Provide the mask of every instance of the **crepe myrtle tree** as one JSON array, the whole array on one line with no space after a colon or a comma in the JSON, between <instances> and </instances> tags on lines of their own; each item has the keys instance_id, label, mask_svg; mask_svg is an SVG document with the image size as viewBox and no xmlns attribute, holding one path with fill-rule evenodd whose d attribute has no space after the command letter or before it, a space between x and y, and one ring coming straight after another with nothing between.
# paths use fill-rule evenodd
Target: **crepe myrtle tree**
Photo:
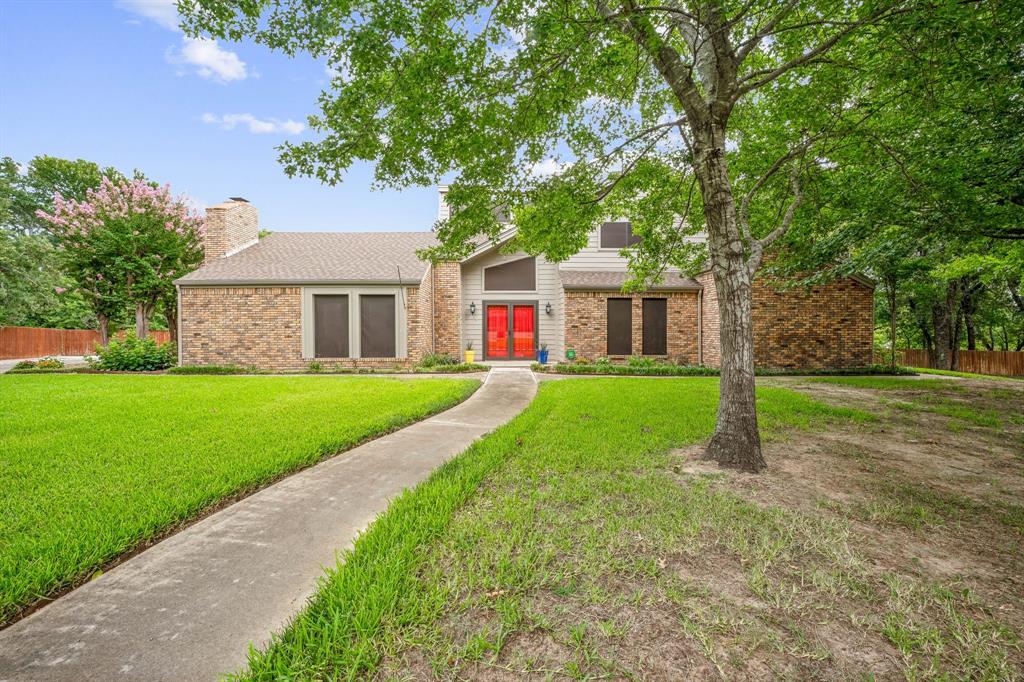
<instances>
[{"instance_id":1,"label":"crepe myrtle tree","mask_svg":"<svg viewBox=\"0 0 1024 682\"><path fill-rule=\"evenodd\" d=\"M104 177L97 190L88 190L83 201L67 200L56 193L52 213L40 210L38 214L62 247L68 272L77 282L81 291L96 303L101 335L105 335L104 320L111 318L109 307L118 303L130 305L135 309L137 337L144 338L148 335L150 319L158 304L173 299L174 279L191 271L202 262L203 218L189 207L182 198L172 196L169 185L157 186L141 178L116 182ZM169 320L176 315L176 310L164 310Z\"/></svg>"},{"instance_id":2,"label":"crepe myrtle tree","mask_svg":"<svg viewBox=\"0 0 1024 682\"><path fill-rule=\"evenodd\" d=\"M805 174L825 170L819 148L852 123L860 108L864 76L854 66L871 55L865 48L872 25L903 9L902 0L581 0L576 2L539 0L333 0L178 0L186 32L235 40L249 38L290 55L302 52L326 59L333 78L309 123L320 139L283 145L280 156L286 171L334 184L358 160L374 161L376 186L427 185L451 176L448 198L453 217L436 225L442 245L428 253L435 258L462 255L476 236L496 237L502 229L495 212L510 212L518 228L515 247L559 262L585 246L588 232L603 219L629 218L643 241L630 260L636 288L657 280L667 266L698 269L702 255L691 236L706 231L708 260L721 308L721 396L717 424L705 454L722 465L756 472L764 467L755 411L751 283L766 250L784 234L797 215Z\"/></svg>"}]
</instances>

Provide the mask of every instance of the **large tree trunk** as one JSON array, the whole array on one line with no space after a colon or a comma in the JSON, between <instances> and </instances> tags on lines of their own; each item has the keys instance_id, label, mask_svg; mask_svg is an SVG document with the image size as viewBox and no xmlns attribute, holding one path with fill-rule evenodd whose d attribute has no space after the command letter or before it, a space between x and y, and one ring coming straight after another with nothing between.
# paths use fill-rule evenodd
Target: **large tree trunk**
<instances>
[{"instance_id":1,"label":"large tree trunk","mask_svg":"<svg viewBox=\"0 0 1024 682\"><path fill-rule=\"evenodd\" d=\"M167 322L170 342L177 343L178 338L177 317L176 310L167 311Z\"/></svg>"},{"instance_id":2,"label":"large tree trunk","mask_svg":"<svg viewBox=\"0 0 1024 682\"><path fill-rule=\"evenodd\" d=\"M932 308L932 319L934 331L934 348L931 354L931 366L935 369L956 370L958 363L957 351L960 342L961 304L961 288L958 281L952 281L948 283L944 300L933 303Z\"/></svg>"},{"instance_id":3,"label":"large tree trunk","mask_svg":"<svg viewBox=\"0 0 1024 682\"><path fill-rule=\"evenodd\" d=\"M897 279L893 274L887 274L884 279L890 316L890 367L895 369L896 365L896 343L897 321L896 309L897 299Z\"/></svg>"},{"instance_id":4,"label":"large tree trunk","mask_svg":"<svg viewBox=\"0 0 1024 682\"><path fill-rule=\"evenodd\" d=\"M980 284L966 288L962 304L962 312L966 330L967 340L967 349L972 351L977 349L977 332L975 318Z\"/></svg>"},{"instance_id":5,"label":"large tree trunk","mask_svg":"<svg viewBox=\"0 0 1024 682\"><path fill-rule=\"evenodd\" d=\"M959 351L961 343L961 336L963 313L961 308L959 308L954 316L953 328L951 332L950 351L950 370L959 371Z\"/></svg>"},{"instance_id":6,"label":"large tree trunk","mask_svg":"<svg viewBox=\"0 0 1024 682\"><path fill-rule=\"evenodd\" d=\"M753 332L751 309L751 280L744 262L740 266L713 270L720 314L720 399L715 430L707 447L706 456L717 461L720 465L752 472L762 471L766 466L761 447L756 413Z\"/></svg>"},{"instance_id":7,"label":"large tree trunk","mask_svg":"<svg viewBox=\"0 0 1024 682\"><path fill-rule=\"evenodd\" d=\"M933 333L933 346L930 356L930 368L947 370L951 369L951 359L950 354L952 325L949 319L950 313L948 306L945 302L935 302L932 307Z\"/></svg>"},{"instance_id":8,"label":"large tree trunk","mask_svg":"<svg viewBox=\"0 0 1024 682\"><path fill-rule=\"evenodd\" d=\"M730 185L724 153L724 126L711 125L700 136L695 148L695 171L700 184L708 232L711 267L718 299L720 319L720 397L715 430L707 446L706 457L715 460L722 466L753 472L762 471L766 466L762 453L756 413L753 336L751 309L751 285L752 275L736 221L736 208Z\"/></svg>"},{"instance_id":9,"label":"large tree trunk","mask_svg":"<svg viewBox=\"0 0 1024 682\"><path fill-rule=\"evenodd\" d=\"M100 339L100 345L106 347L109 343L109 325L110 321L108 316L99 312L96 316L97 318L97 326Z\"/></svg>"},{"instance_id":10,"label":"large tree trunk","mask_svg":"<svg viewBox=\"0 0 1024 682\"><path fill-rule=\"evenodd\" d=\"M150 320L155 306L153 304L140 302L136 304L135 315L136 313L136 335L140 340L148 337Z\"/></svg>"}]
</instances>

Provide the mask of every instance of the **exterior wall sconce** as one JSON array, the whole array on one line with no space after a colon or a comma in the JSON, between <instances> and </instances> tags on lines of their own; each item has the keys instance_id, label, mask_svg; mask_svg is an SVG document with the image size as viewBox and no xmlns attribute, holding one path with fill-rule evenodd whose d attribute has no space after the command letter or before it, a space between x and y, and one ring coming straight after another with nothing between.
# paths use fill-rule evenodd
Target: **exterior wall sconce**
<instances>
[{"instance_id":1,"label":"exterior wall sconce","mask_svg":"<svg viewBox=\"0 0 1024 682\"><path fill-rule=\"evenodd\" d=\"M552 307L549 301L545 306L545 312L548 316L552 314Z\"/></svg>"},{"instance_id":2,"label":"exterior wall sconce","mask_svg":"<svg viewBox=\"0 0 1024 682\"><path fill-rule=\"evenodd\" d=\"M469 306L469 311L471 315L475 315L476 310L476 306L475 302L471 302Z\"/></svg>"}]
</instances>

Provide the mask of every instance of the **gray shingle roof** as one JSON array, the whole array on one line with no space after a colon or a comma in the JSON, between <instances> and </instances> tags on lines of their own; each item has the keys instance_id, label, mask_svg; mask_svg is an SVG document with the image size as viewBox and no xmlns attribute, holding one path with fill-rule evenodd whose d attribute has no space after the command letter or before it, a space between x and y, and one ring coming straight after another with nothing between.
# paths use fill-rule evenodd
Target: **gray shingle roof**
<instances>
[{"instance_id":1,"label":"gray shingle roof","mask_svg":"<svg viewBox=\"0 0 1024 682\"><path fill-rule=\"evenodd\" d=\"M408 283L419 282L426 271L426 263L417 259L416 250L437 244L433 232L345 232L331 233L293 232L275 232L238 253L203 266L176 281L184 285L242 283L310 283L359 282L398 283L400 268L402 281Z\"/></svg>"},{"instance_id":2,"label":"gray shingle roof","mask_svg":"<svg viewBox=\"0 0 1024 682\"><path fill-rule=\"evenodd\" d=\"M571 290L612 291L619 291L630 276L626 271L592 271L565 269L560 269L559 272L564 289ZM650 291L666 291L699 290L703 287L694 279L681 276L677 273L666 273L662 282L649 288Z\"/></svg>"}]
</instances>

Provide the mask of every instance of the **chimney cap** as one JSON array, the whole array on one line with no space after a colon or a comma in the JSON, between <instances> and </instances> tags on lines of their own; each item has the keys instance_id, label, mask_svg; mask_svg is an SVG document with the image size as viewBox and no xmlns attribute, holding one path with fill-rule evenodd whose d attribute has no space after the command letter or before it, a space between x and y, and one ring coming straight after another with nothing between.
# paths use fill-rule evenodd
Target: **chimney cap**
<instances>
[{"instance_id":1,"label":"chimney cap","mask_svg":"<svg viewBox=\"0 0 1024 682\"><path fill-rule=\"evenodd\" d=\"M241 197L229 197L230 202L231 201L248 203L250 202L246 199Z\"/></svg>"}]
</instances>

